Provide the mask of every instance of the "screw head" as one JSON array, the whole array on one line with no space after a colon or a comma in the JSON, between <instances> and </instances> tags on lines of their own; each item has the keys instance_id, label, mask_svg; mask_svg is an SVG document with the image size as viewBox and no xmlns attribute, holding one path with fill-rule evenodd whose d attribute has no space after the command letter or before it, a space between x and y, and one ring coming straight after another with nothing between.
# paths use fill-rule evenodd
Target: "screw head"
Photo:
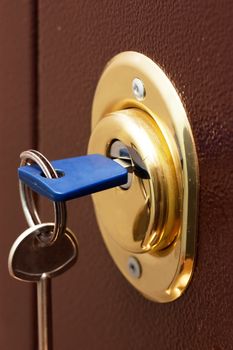
<instances>
[{"instance_id":1,"label":"screw head","mask_svg":"<svg viewBox=\"0 0 233 350\"><path fill-rule=\"evenodd\" d=\"M146 92L143 81L138 78L134 78L132 82L132 87L133 93L135 97L138 101L142 101L145 97L146 96Z\"/></svg>"},{"instance_id":2,"label":"screw head","mask_svg":"<svg viewBox=\"0 0 233 350\"><path fill-rule=\"evenodd\" d=\"M128 269L129 273L133 278L137 278L137 279L141 277L142 271L141 265L139 261L135 257L131 256L128 259Z\"/></svg>"}]
</instances>

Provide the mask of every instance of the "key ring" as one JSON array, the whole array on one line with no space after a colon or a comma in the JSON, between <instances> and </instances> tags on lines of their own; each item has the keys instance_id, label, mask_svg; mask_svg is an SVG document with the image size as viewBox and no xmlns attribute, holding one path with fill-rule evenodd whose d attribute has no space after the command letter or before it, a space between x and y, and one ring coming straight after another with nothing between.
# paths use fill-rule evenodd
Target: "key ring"
<instances>
[{"instance_id":1,"label":"key ring","mask_svg":"<svg viewBox=\"0 0 233 350\"><path fill-rule=\"evenodd\" d=\"M33 226L41 223L40 217L39 217L33 195L33 191L27 186L23 182L19 181L19 189L21 202L25 217L29 226ZM36 163L39 166L46 177L51 179L54 178L59 178L55 170L51 164L40 152L33 150L29 150L21 153L20 157L21 161L20 166L31 165L32 163ZM63 233L66 227L66 221L67 217L66 210L66 206L65 202L53 202L55 220L54 221L54 228L52 234L48 237L46 237L46 241L50 244L54 243L58 236Z\"/></svg>"}]
</instances>

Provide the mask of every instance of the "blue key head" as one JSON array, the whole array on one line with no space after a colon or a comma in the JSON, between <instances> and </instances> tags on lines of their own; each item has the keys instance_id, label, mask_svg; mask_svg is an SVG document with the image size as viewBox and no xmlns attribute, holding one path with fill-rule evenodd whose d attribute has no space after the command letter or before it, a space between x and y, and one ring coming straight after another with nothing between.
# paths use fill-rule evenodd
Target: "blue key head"
<instances>
[{"instance_id":1,"label":"blue key head","mask_svg":"<svg viewBox=\"0 0 233 350\"><path fill-rule=\"evenodd\" d=\"M60 177L56 179L49 179L43 176L40 168L36 165L29 165L18 168L18 175L20 180L32 189L39 194L44 196L53 201L65 201L87 195L125 184L128 178L128 172L124 167L118 164L111 159L99 154L93 154L89 155L57 160L51 162L53 166L59 173Z\"/></svg>"}]
</instances>

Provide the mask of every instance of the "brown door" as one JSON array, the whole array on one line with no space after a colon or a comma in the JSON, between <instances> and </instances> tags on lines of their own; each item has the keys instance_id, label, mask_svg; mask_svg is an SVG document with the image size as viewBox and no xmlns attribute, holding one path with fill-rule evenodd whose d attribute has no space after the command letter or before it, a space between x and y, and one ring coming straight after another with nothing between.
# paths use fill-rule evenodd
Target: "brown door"
<instances>
[{"instance_id":1,"label":"brown door","mask_svg":"<svg viewBox=\"0 0 233 350\"><path fill-rule=\"evenodd\" d=\"M1 349L36 349L36 330L32 323L35 318L35 296L30 286L10 280L7 276L7 251L12 241L25 226L19 203L15 176L18 152L30 146L36 147L51 159L85 154L90 133L91 108L94 91L103 67L110 58L121 51L132 50L144 53L160 65L174 83L181 94L192 126L199 158L201 188L200 196L197 262L192 282L185 295L175 302L167 304L156 304L145 299L127 283L115 266L106 250L97 226L90 197L79 199L69 204L69 226L77 233L80 245L80 256L78 264L65 274L54 280L53 296L54 332L54 350L129 349L196 349L233 349L233 241L232 237L233 179L233 146L232 141L233 87L233 25L233 1L184 1L156 1L152 0L130 1L90 1L60 1L38 0L38 7L23 0L18 8L3 1L5 25L2 40L9 56L1 65L1 73L6 82L4 93L8 94L1 104L1 153L3 165L8 168L9 175L1 173L1 181L5 184L2 199L3 226L1 232L1 284L0 337ZM41 203L42 211L46 218L47 203ZM10 64L11 70L5 73Z\"/></svg>"}]
</instances>

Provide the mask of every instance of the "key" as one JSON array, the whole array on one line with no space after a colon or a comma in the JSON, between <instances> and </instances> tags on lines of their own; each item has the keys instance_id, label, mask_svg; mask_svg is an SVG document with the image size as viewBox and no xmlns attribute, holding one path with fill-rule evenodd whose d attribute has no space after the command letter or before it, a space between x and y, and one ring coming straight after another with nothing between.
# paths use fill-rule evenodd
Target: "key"
<instances>
[{"instance_id":1,"label":"key","mask_svg":"<svg viewBox=\"0 0 233 350\"><path fill-rule=\"evenodd\" d=\"M66 228L64 234L59 236L53 244L49 245L40 240L40 235L48 235L54 229L54 224L51 223L39 224L29 228L19 236L13 244L9 254L8 263L8 268L11 276L19 280L29 282L37 282L37 298L38 320L38 350L52 350L52 320L51 297L51 279L61 274L71 267L76 262L78 255L78 245L77 240L73 232Z\"/></svg>"},{"instance_id":2,"label":"key","mask_svg":"<svg viewBox=\"0 0 233 350\"><path fill-rule=\"evenodd\" d=\"M50 162L60 176L56 179L50 179L43 176L42 173L41 168L34 164L29 166L23 166L18 168L19 179L29 187L39 194L44 196L54 201L65 201L108 189L126 184L128 180L128 172L132 171L132 163L119 159L113 160L102 155L96 154L92 154L90 155L57 160Z\"/></svg>"}]
</instances>

